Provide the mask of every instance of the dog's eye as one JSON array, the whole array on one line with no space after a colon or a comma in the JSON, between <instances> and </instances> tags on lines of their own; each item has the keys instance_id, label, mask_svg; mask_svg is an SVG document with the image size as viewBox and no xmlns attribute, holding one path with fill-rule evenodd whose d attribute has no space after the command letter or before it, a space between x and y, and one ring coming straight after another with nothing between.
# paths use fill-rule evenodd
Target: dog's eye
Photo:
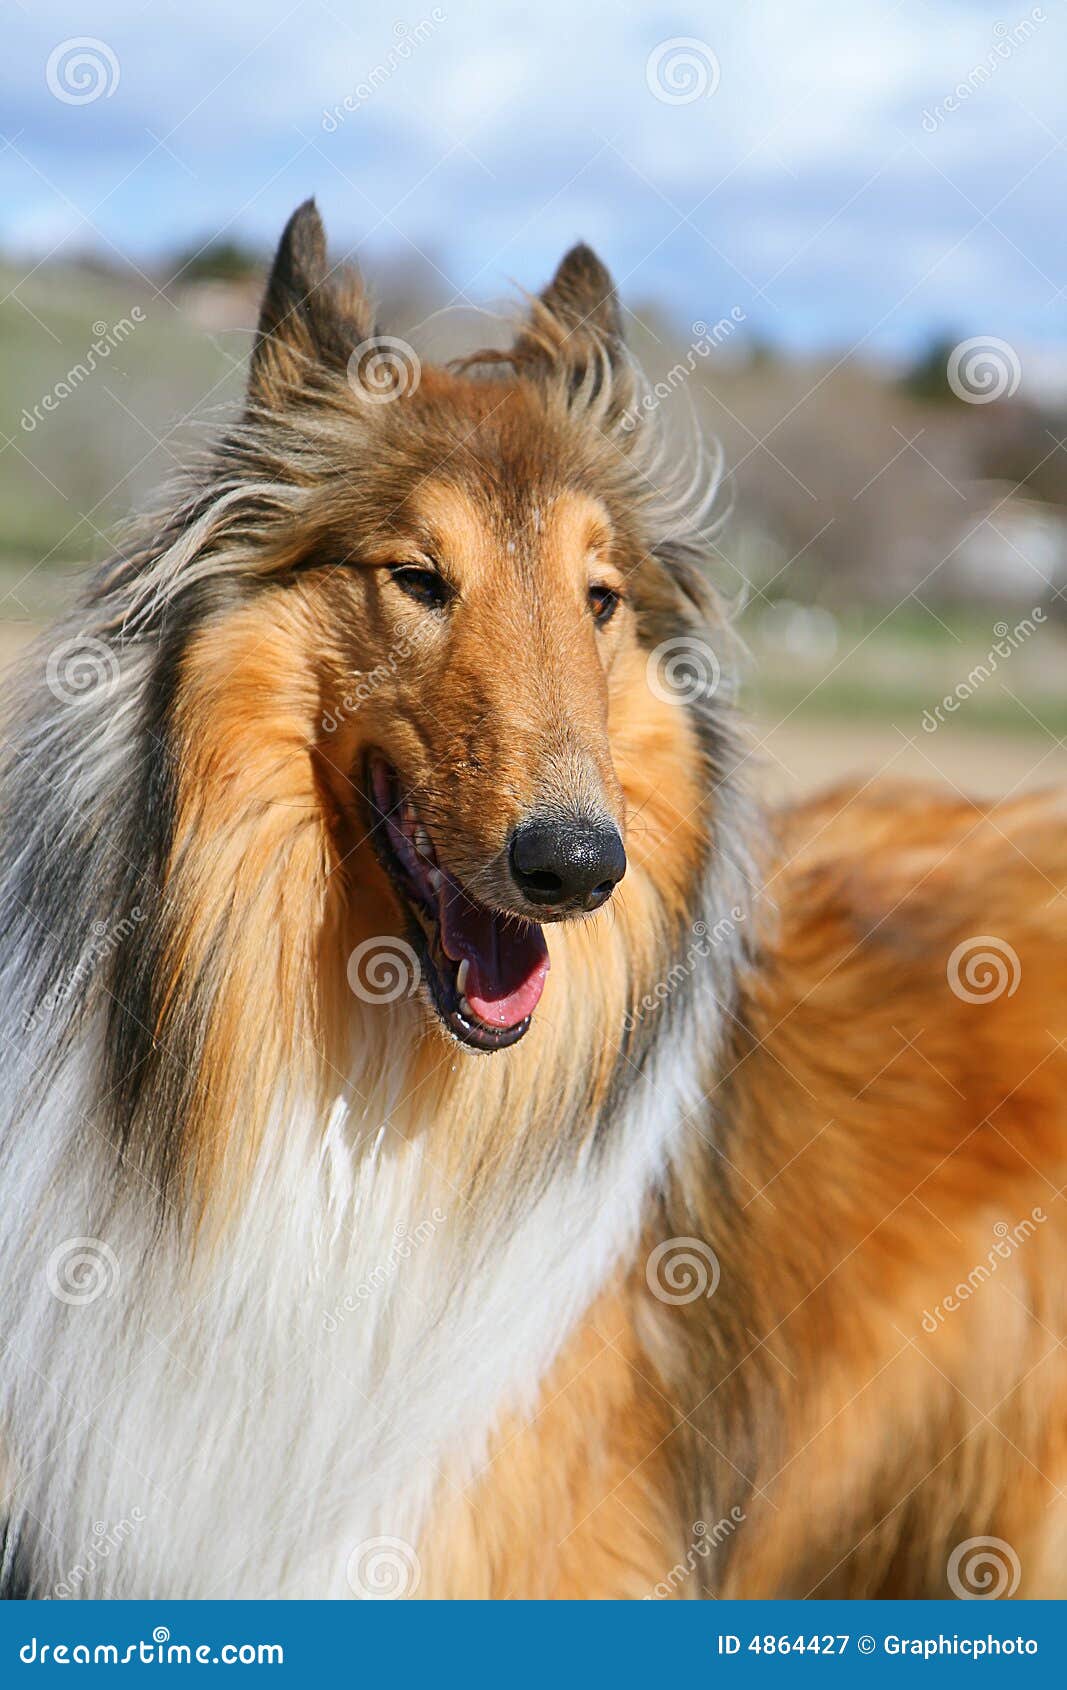
<instances>
[{"instance_id":1,"label":"dog's eye","mask_svg":"<svg viewBox=\"0 0 1067 1690\"><path fill-rule=\"evenodd\" d=\"M604 626L609 622L620 602L620 595L607 585L596 585L589 589L589 602L594 616L599 626Z\"/></svg>"},{"instance_id":2,"label":"dog's eye","mask_svg":"<svg viewBox=\"0 0 1067 1690\"><path fill-rule=\"evenodd\" d=\"M430 608L439 609L444 607L451 596L451 587L435 570L415 565L395 565L390 570L391 579L410 597Z\"/></svg>"}]
</instances>

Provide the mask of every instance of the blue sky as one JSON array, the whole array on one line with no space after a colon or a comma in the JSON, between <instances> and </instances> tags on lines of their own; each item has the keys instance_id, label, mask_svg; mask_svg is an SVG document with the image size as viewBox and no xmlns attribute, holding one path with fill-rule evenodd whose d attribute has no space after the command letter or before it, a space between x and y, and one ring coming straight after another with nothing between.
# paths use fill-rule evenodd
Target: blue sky
<instances>
[{"instance_id":1,"label":"blue sky","mask_svg":"<svg viewBox=\"0 0 1067 1690\"><path fill-rule=\"evenodd\" d=\"M330 0L78 0L0 0L0 134L0 250L24 263L92 247L150 259L223 232L268 245L297 201L315 192L336 247L373 264L417 252L434 264L445 296L498 301L513 282L542 283L565 246L582 236L602 251L635 308L654 301L684 322L741 309L751 329L788 347L900 353L940 328L1067 348L1067 197L1066 6L963 0L749 0L692 8L626 3L401 1L385 9ZM60 98L49 85L48 60L64 42L88 35L105 48L92 50L112 91L82 104ZM944 101L962 83L954 111Z\"/></svg>"}]
</instances>

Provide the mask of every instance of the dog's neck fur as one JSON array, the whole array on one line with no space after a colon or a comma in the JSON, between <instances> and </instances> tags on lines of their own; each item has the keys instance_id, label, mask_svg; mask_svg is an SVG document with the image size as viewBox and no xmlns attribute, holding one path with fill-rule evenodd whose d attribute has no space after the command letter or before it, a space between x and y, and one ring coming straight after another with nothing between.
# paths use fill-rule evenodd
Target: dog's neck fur
<instances>
[{"instance_id":1,"label":"dog's neck fur","mask_svg":"<svg viewBox=\"0 0 1067 1690\"><path fill-rule=\"evenodd\" d=\"M654 1038L618 1096L609 1130L598 1136L565 1120L524 1120L501 1065L456 1053L433 1081L406 1088L390 1076L409 1072L413 1004L388 1013L367 1009L357 1029L351 1069L326 1123L313 1109L274 1119L249 1186L224 1235L188 1267L172 1241L152 1239L150 1194L131 1189L109 1204L113 1149L62 1127L81 1079L71 1071L49 1097L36 1144L24 1141L12 1202L47 1242L92 1235L105 1240L119 1265L112 1293L78 1309L58 1305L20 1228L5 1267L19 1316L10 1343L47 1359L47 1387L32 1377L21 1388L55 1393L54 1434L11 1452L24 1475L13 1514L42 1593L69 1594L73 1570L90 1557L94 1569L82 1595L346 1595L346 1557L360 1541L382 1534L417 1543L445 1468L474 1477L502 1413L534 1409L540 1379L587 1307L636 1246L646 1202L706 1084L704 1059L715 1033L693 981L680 984L670 1039ZM460 1112L488 1093L493 1107L514 1112L496 1150L471 1163L442 1151L440 1110ZM128 1520L135 1528L105 1562L91 1556L95 1531ZM5 1405L5 1422L15 1428L31 1419L17 1385ZM526 1156L523 1145L552 1136L562 1147L556 1157ZM66 1149L42 1160L41 1147L63 1136Z\"/></svg>"}]
</instances>

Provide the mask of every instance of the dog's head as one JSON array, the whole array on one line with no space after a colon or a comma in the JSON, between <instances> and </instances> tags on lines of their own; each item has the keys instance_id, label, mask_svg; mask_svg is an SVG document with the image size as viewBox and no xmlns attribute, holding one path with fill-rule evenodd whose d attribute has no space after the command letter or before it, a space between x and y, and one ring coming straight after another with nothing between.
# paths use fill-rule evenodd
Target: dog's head
<instances>
[{"instance_id":1,"label":"dog's head","mask_svg":"<svg viewBox=\"0 0 1067 1690\"><path fill-rule=\"evenodd\" d=\"M288 224L268 284L252 363L247 424L297 514L265 527L251 593L210 621L185 662L193 699L229 700L231 738L258 742L243 775L246 796L268 796L268 766L286 761L272 717L299 711L350 919L373 971L375 937L402 936L436 1015L456 1040L485 1052L514 1044L528 1030L550 967L546 924L586 920L651 873L668 897L689 891L710 832L701 720L719 675L707 619L714 601L687 554L693 533L656 528L659 494L612 282L588 247L574 248L519 330L514 348L448 370L421 366L408 345L380 336L358 277L329 265L319 216L310 202ZM187 706L187 746L221 729Z\"/></svg>"},{"instance_id":2,"label":"dog's head","mask_svg":"<svg viewBox=\"0 0 1067 1690\"><path fill-rule=\"evenodd\" d=\"M707 908L708 871L740 854L732 811L732 717L721 663L728 635L703 568L712 477L665 455L657 417L626 350L612 281L588 248L575 248L520 324L513 346L448 369L421 367L410 347L381 336L358 276L329 264L319 215L309 203L290 220L273 267L254 347L246 409L187 498L98 583L94 628L132 643L123 723L142 723L125 858L146 865L124 893L146 912L135 945L122 946L108 1051L112 1088L131 1135L141 1117L173 1162L216 1142L220 1109L248 1121L250 1146L287 1085L306 1087L307 1062L319 1057L318 1085L346 1070L352 1033L375 1039L358 999L376 1006L383 1034L414 1032L413 1006L426 1006L420 1025L482 1052L524 1043L504 1070L528 1089L551 1080L564 1056L600 1097L656 1021L639 1007L685 949ZM410 1043L415 1062L433 1058L434 1039Z\"/></svg>"}]
</instances>

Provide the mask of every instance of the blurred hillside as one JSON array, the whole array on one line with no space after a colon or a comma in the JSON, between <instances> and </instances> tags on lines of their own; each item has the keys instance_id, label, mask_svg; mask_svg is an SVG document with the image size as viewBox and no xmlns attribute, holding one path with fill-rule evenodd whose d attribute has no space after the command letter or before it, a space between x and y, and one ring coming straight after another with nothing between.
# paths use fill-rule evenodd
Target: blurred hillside
<instances>
[{"instance_id":1,"label":"blurred hillside","mask_svg":"<svg viewBox=\"0 0 1067 1690\"><path fill-rule=\"evenodd\" d=\"M951 330L907 369L847 359L800 363L750 341L736 313L680 327L638 303L629 320L630 341L652 384L648 400L682 436L694 421L720 442L727 467L716 569L722 589L744 604L742 626L754 657L749 693L767 720L829 719L923 735L923 714L979 664L989 671L953 714L952 731L1051 736L1067 732L1062 588L1067 580L1067 402L1052 370L1030 369L1012 393L1026 351L996 350L964 376L976 389L960 397ZM256 258L233 246L177 259L166 287L141 271L55 263L24 274L0 267L0 385L5 399L0 465L0 620L36 623L69 594L73 569L106 556L114 528L175 470L239 399L261 278ZM444 306L429 263L375 275L386 329L410 337L422 356L448 356L503 339L503 319ZM1037 608L1042 614L1006 660L987 662L1001 626L1013 628Z\"/></svg>"}]
</instances>

